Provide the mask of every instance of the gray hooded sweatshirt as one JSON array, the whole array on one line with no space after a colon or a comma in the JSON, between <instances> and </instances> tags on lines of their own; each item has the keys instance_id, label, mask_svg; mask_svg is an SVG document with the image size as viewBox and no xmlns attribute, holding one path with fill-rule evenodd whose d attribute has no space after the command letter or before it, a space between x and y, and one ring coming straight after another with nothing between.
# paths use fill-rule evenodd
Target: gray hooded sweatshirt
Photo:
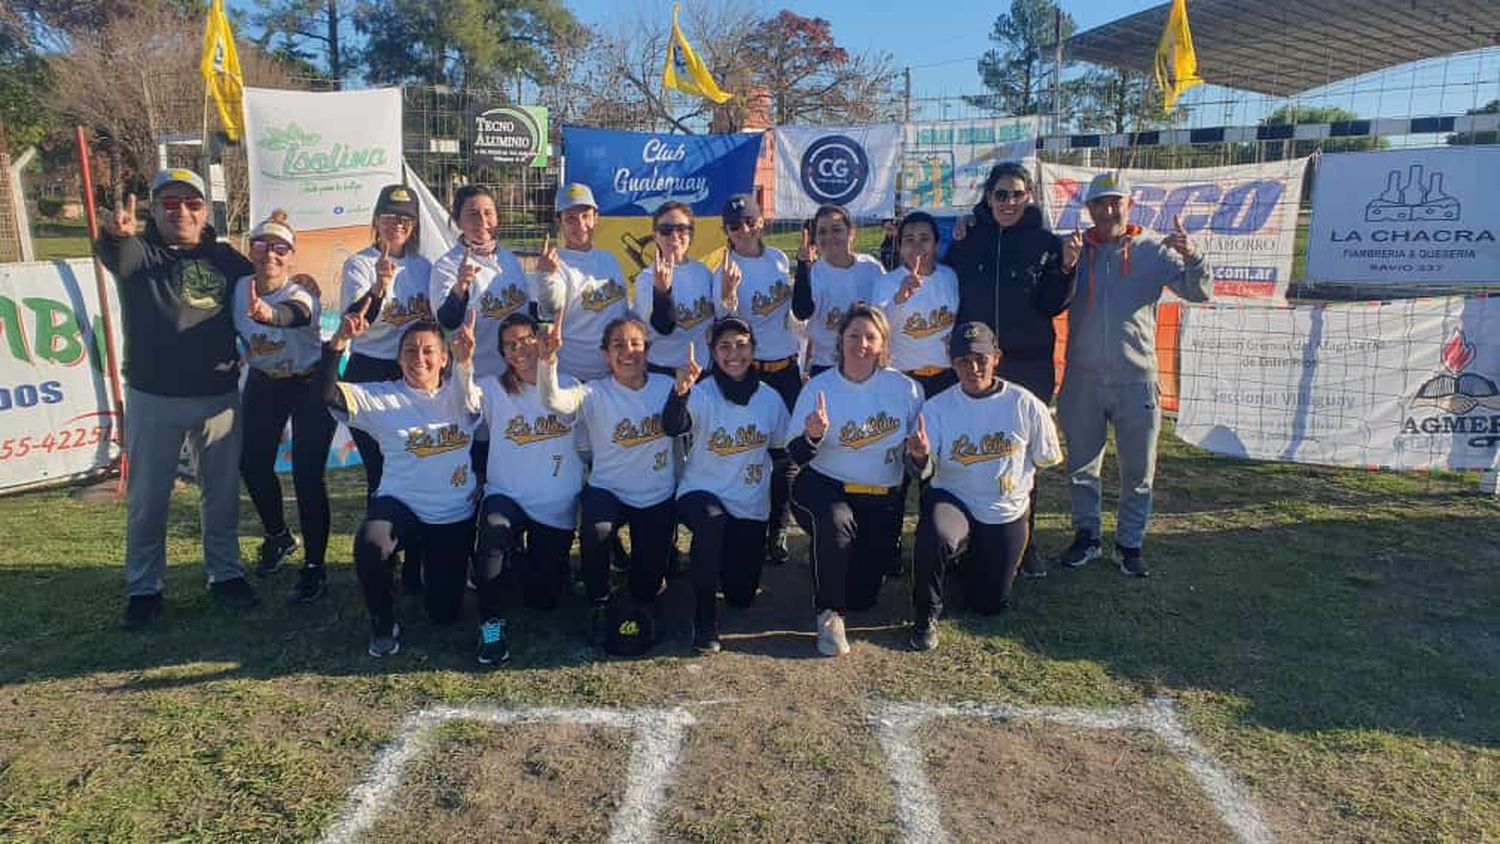
<instances>
[{"instance_id":1,"label":"gray hooded sweatshirt","mask_svg":"<svg viewBox=\"0 0 1500 844\"><path fill-rule=\"evenodd\" d=\"M1156 333L1156 309L1164 286L1186 301L1207 302L1212 294L1212 271L1202 252L1186 261L1155 237L1141 234L1138 227L1131 225L1125 236L1114 242L1099 244L1086 237L1076 275L1077 290L1068 312L1067 373L1085 375L1106 383L1155 382L1157 378Z\"/></svg>"}]
</instances>

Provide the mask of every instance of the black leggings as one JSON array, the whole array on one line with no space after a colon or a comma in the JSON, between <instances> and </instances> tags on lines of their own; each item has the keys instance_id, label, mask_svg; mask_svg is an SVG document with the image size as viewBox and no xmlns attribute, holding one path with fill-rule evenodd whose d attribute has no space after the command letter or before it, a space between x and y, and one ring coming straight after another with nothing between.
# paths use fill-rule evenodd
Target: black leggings
<instances>
[{"instance_id":1,"label":"black leggings","mask_svg":"<svg viewBox=\"0 0 1500 844\"><path fill-rule=\"evenodd\" d=\"M474 579L477 587L480 616L486 619L502 617L503 573L508 567L519 577L524 603L529 608L548 610L555 608L570 579L569 557L574 535L574 530L551 527L532 519L518 503L508 497L496 494L488 496L483 500L480 523L479 552L475 560Z\"/></svg>"},{"instance_id":2,"label":"black leggings","mask_svg":"<svg viewBox=\"0 0 1500 844\"><path fill-rule=\"evenodd\" d=\"M1009 606L1014 580L1029 536L1028 521L1024 516L1005 524L993 525L977 521L957 498L945 490L929 488L924 495L916 536L913 602L915 617L919 621L940 616L943 610L942 587L944 572L968 551L962 570L967 605L984 615L998 612Z\"/></svg>"},{"instance_id":3,"label":"black leggings","mask_svg":"<svg viewBox=\"0 0 1500 844\"><path fill-rule=\"evenodd\" d=\"M881 495L848 493L842 483L805 466L799 473L792 490L793 511L800 526L810 534L816 609L840 612L868 609L876 604L881 583L890 566L890 558L901 529L901 505L896 489Z\"/></svg>"},{"instance_id":4,"label":"black leggings","mask_svg":"<svg viewBox=\"0 0 1500 844\"><path fill-rule=\"evenodd\" d=\"M354 537L354 556L357 573L370 615L378 627L386 630L394 620L394 596L392 555L399 549L422 549L424 594L428 617L435 621L450 622L457 619L462 607L468 563L473 548L474 520L472 515L454 523L430 524L421 521L409 508L393 497L378 496L370 500L365 518Z\"/></svg>"},{"instance_id":5,"label":"black leggings","mask_svg":"<svg viewBox=\"0 0 1500 844\"><path fill-rule=\"evenodd\" d=\"M350 383L364 383L401 380L402 376L398 361L371 357L357 353L351 353L341 379ZM351 428L351 436L355 443L365 470L367 498L373 498L379 486L383 471L383 457L376 439L363 431Z\"/></svg>"},{"instance_id":6,"label":"black leggings","mask_svg":"<svg viewBox=\"0 0 1500 844\"><path fill-rule=\"evenodd\" d=\"M784 456L779 459L773 459L772 472L770 479L770 516L767 525L767 542L774 541L784 535L792 518L790 503L791 487L797 473L797 466ZM760 382L777 391L790 413L794 408L802 387L801 374L794 357L787 366L775 372L757 371Z\"/></svg>"},{"instance_id":7,"label":"black leggings","mask_svg":"<svg viewBox=\"0 0 1500 844\"><path fill-rule=\"evenodd\" d=\"M239 470L263 528L268 535L287 531L283 508L281 484L275 470L277 451L287 420L291 418L293 483L296 495L298 516L304 540L304 559L307 565L324 565L330 529L329 501L324 477L327 458L336 425L324 402L316 378L273 379L252 371L247 379L243 397L243 443Z\"/></svg>"},{"instance_id":8,"label":"black leggings","mask_svg":"<svg viewBox=\"0 0 1500 844\"><path fill-rule=\"evenodd\" d=\"M694 491L683 495L676 502L678 520L692 532L691 555L691 578L699 608L704 610L714 606L718 589L722 586L726 602L733 606L743 608L751 605L759 586L764 558L762 542L766 532L766 522L742 519L729 515L716 495L703 491Z\"/></svg>"},{"instance_id":9,"label":"black leggings","mask_svg":"<svg viewBox=\"0 0 1500 844\"><path fill-rule=\"evenodd\" d=\"M630 533L630 593L637 604L653 604L664 580L675 531L674 501L670 498L649 507L637 508L625 504L612 492L586 484L580 494L581 514L580 542L583 573L588 596L595 604L607 601L609 594L609 562L614 532L621 526L628 526Z\"/></svg>"}]
</instances>

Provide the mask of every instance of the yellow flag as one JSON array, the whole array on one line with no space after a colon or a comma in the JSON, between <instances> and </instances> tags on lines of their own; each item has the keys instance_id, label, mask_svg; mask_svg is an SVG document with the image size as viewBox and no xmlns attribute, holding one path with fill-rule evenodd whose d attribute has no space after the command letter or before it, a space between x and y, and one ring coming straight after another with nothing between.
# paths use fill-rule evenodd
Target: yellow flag
<instances>
[{"instance_id":1,"label":"yellow flag","mask_svg":"<svg viewBox=\"0 0 1500 844\"><path fill-rule=\"evenodd\" d=\"M694 52L678 25L677 18L680 7L674 6L672 28L662 75L662 83L665 88L675 89L684 93L722 103L730 100L732 95L721 90L708 69Z\"/></svg>"},{"instance_id":2,"label":"yellow flag","mask_svg":"<svg viewBox=\"0 0 1500 844\"><path fill-rule=\"evenodd\" d=\"M1167 109L1173 108L1177 99L1188 89L1205 81L1197 75L1197 61L1187 17L1186 0L1174 0L1155 55L1155 69L1158 83L1164 93L1165 105Z\"/></svg>"},{"instance_id":3,"label":"yellow flag","mask_svg":"<svg viewBox=\"0 0 1500 844\"><path fill-rule=\"evenodd\" d=\"M221 0L211 0L200 63L200 72L205 81L208 93L215 101L224 131L231 141L237 141L241 137L243 126L243 80L231 29Z\"/></svg>"}]
</instances>

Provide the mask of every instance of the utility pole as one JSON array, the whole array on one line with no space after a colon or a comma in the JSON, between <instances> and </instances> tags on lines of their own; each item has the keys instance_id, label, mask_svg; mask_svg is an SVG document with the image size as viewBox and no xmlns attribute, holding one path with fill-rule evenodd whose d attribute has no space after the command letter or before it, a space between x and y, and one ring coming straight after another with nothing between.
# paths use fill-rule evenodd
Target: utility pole
<instances>
[{"instance_id":1,"label":"utility pole","mask_svg":"<svg viewBox=\"0 0 1500 844\"><path fill-rule=\"evenodd\" d=\"M911 122L911 69L909 65L903 68L904 90L903 122Z\"/></svg>"}]
</instances>

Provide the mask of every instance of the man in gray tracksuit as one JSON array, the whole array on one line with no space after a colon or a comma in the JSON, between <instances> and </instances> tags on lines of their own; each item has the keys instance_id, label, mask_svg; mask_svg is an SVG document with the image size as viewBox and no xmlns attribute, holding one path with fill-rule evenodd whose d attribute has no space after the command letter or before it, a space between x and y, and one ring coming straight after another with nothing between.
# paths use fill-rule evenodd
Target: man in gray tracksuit
<instances>
[{"instance_id":1,"label":"man in gray tracksuit","mask_svg":"<svg viewBox=\"0 0 1500 844\"><path fill-rule=\"evenodd\" d=\"M1086 233L1076 231L1064 248L1063 265L1077 268L1077 291L1069 310L1065 379L1057 401L1060 426L1066 440L1074 541L1058 562L1075 568L1100 555L1101 468L1109 423L1114 425L1120 474L1119 508L1116 531L1116 557L1123 573L1140 577L1149 574L1141 552L1150 511L1157 442L1161 422L1156 351L1156 307L1165 286L1186 301L1208 301L1212 291L1212 272L1177 218L1172 233L1159 239L1128 223L1132 203L1130 186L1117 174L1105 173L1093 179L1084 197L1094 227Z\"/></svg>"}]
</instances>

